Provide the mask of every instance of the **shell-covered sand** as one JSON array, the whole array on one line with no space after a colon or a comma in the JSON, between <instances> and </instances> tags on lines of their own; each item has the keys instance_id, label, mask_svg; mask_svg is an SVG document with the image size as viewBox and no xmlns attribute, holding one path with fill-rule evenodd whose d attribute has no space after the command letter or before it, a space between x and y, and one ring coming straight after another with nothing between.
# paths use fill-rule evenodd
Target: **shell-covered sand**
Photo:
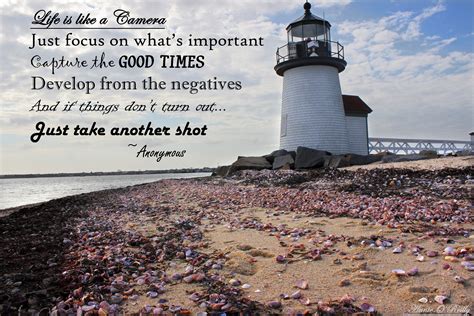
<instances>
[{"instance_id":1,"label":"shell-covered sand","mask_svg":"<svg viewBox=\"0 0 474 316\"><path fill-rule=\"evenodd\" d=\"M175 313L188 314L241 311L280 314L311 313L334 314L376 311L385 315L398 315L411 312L445 311L466 312L473 304L474 217L470 193L472 189L472 157L458 157L397 164L395 169L390 164L346 170L304 172L282 171L243 172L230 178L212 178L189 180L168 180L121 189L79 195L21 209L0 219L2 238L0 242L0 310L34 312L46 307L58 313L69 311L82 315Z\"/></svg>"}]
</instances>

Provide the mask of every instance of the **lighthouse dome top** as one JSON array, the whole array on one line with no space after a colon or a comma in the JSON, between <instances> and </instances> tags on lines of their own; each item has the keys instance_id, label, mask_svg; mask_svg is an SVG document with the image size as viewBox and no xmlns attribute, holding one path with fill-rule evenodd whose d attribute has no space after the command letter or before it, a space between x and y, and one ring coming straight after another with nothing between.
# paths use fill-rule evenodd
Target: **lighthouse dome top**
<instances>
[{"instance_id":1,"label":"lighthouse dome top","mask_svg":"<svg viewBox=\"0 0 474 316\"><path fill-rule=\"evenodd\" d=\"M331 24L326 20L320 17L313 14L312 15L311 8L311 4L308 2L306 2L303 7L305 11L304 15L295 20L288 25L286 29L288 31L293 28L296 27L301 26L305 24L315 24L323 26L329 28L331 27Z\"/></svg>"},{"instance_id":2,"label":"lighthouse dome top","mask_svg":"<svg viewBox=\"0 0 474 316\"><path fill-rule=\"evenodd\" d=\"M283 76L284 72L293 68L314 65L323 65L336 67L340 73L344 70L347 64L344 58L344 48L339 42L331 41L330 23L323 19L311 13L311 4L307 1L304 5L304 15L288 25L287 29L287 44L277 49L276 56L277 65L274 68L278 75Z\"/></svg>"}]
</instances>

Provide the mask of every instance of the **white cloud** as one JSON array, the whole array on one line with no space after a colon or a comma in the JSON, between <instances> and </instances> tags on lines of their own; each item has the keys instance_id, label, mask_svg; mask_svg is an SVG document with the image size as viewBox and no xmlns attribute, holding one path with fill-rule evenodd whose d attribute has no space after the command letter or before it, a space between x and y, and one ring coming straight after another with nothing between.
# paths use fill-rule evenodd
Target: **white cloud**
<instances>
[{"instance_id":1,"label":"white cloud","mask_svg":"<svg viewBox=\"0 0 474 316\"><path fill-rule=\"evenodd\" d=\"M472 116L474 104L472 83L474 70L473 66L474 52L456 51L444 54L443 50L457 40L456 37L442 38L438 35L424 37L421 31L422 22L437 13L447 9L441 1L434 6L425 9L419 14L412 12L398 12L380 19L361 22L345 21L339 27L340 36L347 39L345 48L348 65L347 69L341 76L343 92L360 95L374 110L369 119L369 127L371 136L386 137L430 138L447 139L467 139L467 134L472 130Z\"/></svg>"}]
</instances>

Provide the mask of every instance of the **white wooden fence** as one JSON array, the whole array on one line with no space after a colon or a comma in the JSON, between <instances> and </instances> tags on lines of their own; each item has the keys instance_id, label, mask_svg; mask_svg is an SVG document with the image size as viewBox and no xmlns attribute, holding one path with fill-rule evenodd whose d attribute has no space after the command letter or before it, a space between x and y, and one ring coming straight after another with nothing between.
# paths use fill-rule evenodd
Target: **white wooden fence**
<instances>
[{"instance_id":1,"label":"white wooden fence","mask_svg":"<svg viewBox=\"0 0 474 316\"><path fill-rule=\"evenodd\" d=\"M467 151L474 152L474 143L470 141L442 140L411 139L387 138L369 138L369 153L379 153L388 151L394 153L414 154L424 150L432 150L444 155L461 151Z\"/></svg>"}]
</instances>

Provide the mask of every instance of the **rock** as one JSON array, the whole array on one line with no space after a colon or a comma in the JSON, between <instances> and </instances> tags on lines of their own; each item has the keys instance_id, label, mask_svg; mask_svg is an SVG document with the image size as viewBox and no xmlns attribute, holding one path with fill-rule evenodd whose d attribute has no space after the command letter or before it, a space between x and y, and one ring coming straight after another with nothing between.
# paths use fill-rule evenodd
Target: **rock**
<instances>
[{"instance_id":1,"label":"rock","mask_svg":"<svg viewBox=\"0 0 474 316\"><path fill-rule=\"evenodd\" d=\"M333 155L331 156L326 156L324 160L324 168L340 168L350 166L349 161L346 156L342 155Z\"/></svg>"},{"instance_id":2,"label":"rock","mask_svg":"<svg viewBox=\"0 0 474 316\"><path fill-rule=\"evenodd\" d=\"M421 160L430 159L430 157L416 154L412 154L408 155L392 155L384 156L382 159L382 163L402 162L407 161L416 161Z\"/></svg>"},{"instance_id":3,"label":"rock","mask_svg":"<svg viewBox=\"0 0 474 316\"><path fill-rule=\"evenodd\" d=\"M217 175L218 176L224 177L227 176L231 167L232 166L218 166L213 174L213 176Z\"/></svg>"},{"instance_id":4,"label":"rock","mask_svg":"<svg viewBox=\"0 0 474 316\"><path fill-rule=\"evenodd\" d=\"M287 155L275 157L272 168L274 169L274 170L283 168L287 165L291 166L290 167L290 168L294 168L294 164L295 162L293 158L290 154L287 154Z\"/></svg>"},{"instance_id":5,"label":"rock","mask_svg":"<svg viewBox=\"0 0 474 316\"><path fill-rule=\"evenodd\" d=\"M438 155L437 151L433 150L423 150L418 153L420 154L418 155L423 156L431 158L438 158Z\"/></svg>"},{"instance_id":6,"label":"rock","mask_svg":"<svg viewBox=\"0 0 474 316\"><path fill-rule=\"evenodd\" d=\"M392 156L372 155L364 155L352 154L348 154L344 156L350 166L359 165L365 165L369 164L383 160L383 157L390 157Z\"/></svg>"},{"instance_id":7,"label":"rock","mask_svg":"<svg viewBox=\"0 0 474 316\"><path fill-rule=\"evenodd\" d=\"M295 165L295 169L304 169L319 168L324 166L325 157L331 155L331 153L324 151L299 146L297 149L296 154Z\"/></svg>"},{"instance_id":8,"label":"rock","mask_svg":"<svg viewBox=\"0 0 474 316\"><path fill-rule=\"evenodd\" d=\"M275 159L275 158L288 155L291 155L294 160L296 156L296 153L293 151L289 151L282 149L278 150L276 150L271 153L267 155L263 156L269 163L273 164Z\"/></svg>"},{"instance_id":9,"label":"rock","mask_svg":"<svg viewBox=\"0 0 474 316\"><path fill-rule=\"evenodd\" d=\"M230 167L227 174L228 175L240 170L256 170L271 169L272 165L263 157L238 157L237 161L234 162Z\"/></svg>"}]
</instances>

